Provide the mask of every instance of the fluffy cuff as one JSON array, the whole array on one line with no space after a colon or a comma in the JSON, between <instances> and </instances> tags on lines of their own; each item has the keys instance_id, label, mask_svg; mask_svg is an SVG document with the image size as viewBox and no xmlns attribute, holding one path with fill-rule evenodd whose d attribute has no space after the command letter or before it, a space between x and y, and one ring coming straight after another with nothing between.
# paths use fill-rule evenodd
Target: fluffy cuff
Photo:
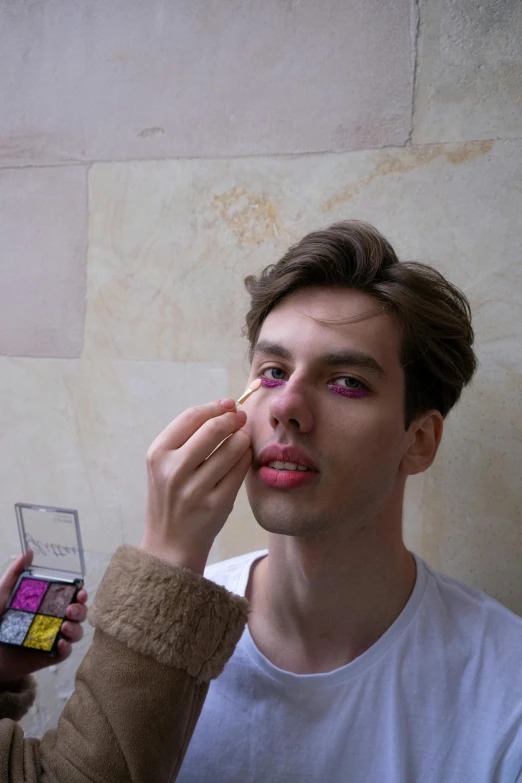
<instances>
[{"instance_id":1,"label":"fluffy cuff","mask_svg":"<svg viewBox=\"0 0 522 783\"><path fill-rule=\"evenodd\" d=\"M32 676L27 676L11 682L0 684L0 719L7 718L17 721L23 717L34 703L36 694L36 682Z\"/></svg>"},{"instance_id":2,"label":"fluffy cuff","mask_svg":"<svg viewBox=\"0 0 522 783\"><path fill-rule=\"evenodd\" d=\"M200 682L208 681L220 674L239 640L246 624L248 607L247 601L187 569L177 568L139 549L124 545L115 553L98 590L89 617L91 624L124 644L131 650L153 658L166 665L184 670Z\"/></svg>"}]
</instances>

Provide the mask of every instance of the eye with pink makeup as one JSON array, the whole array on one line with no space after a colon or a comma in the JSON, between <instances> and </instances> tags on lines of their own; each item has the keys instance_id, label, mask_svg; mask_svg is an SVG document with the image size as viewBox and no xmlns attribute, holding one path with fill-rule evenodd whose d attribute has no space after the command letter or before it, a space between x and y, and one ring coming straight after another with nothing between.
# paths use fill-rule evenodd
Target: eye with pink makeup
<instances>
[{"instance_id":1,"label":"eye with pink makeup","mask_svg":"<svg viewBox=\"0 0 522 783\"><path fill-rule=\"evenodd\" d=\"M370 394L369 389L359 380L351 376L339 376L332 382L327 384L327 388L334 393L354 399L365 397ZM285 376L286 372L280 368L274 367L270 367L262 370L260 374L262 381L262 386L266 388L273 388L280 387L286 384L287 380L285 377L277 377L277 375L281 376Z\"/></svg>"},{"instance_id":2,"label":"eye with pink makeup","mask_svg":"<svg viewBox=\"0 0 522 783\"><path fill-rule=\"evenodd\" d=\"M283 375L286 375L285 371L280 368L274 367L270 367L262 370L259 376L262 380L262 386L266 388L274 388L282 386L286 384L286 379L279 377L274 377L273 373L279 373Z\"/></svg>"},{"instance_id":3,"label":"eye with pink makeup","mask_svg":"<svg viewBox=\"0 0 522 783\"><path fill-rule=\"evenodd\" d=\"M355 399L368 396L370 393L369 389L359 380L351 376L342 376L335 379L336 382L327 384L328 388L335 393ZM336 381L346 381L349 385L341 385Z\"/></svg>"}]
</instances>

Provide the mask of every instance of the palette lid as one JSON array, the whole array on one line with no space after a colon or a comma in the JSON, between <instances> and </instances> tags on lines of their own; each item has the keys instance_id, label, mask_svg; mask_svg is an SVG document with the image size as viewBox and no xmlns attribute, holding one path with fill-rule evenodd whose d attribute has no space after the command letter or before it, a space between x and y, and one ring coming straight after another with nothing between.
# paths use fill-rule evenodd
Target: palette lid
<instances>
[{"instance_id":1,"label":"palette lid","mask_svg":"<svg viewBox=\"0 0 522 783\"><path fill-rule=\"evenodd\" d=\"M81 578L85 572L85 566L80 531L78 513L74 510L29 504L17 503L15 508L23 553L30 549L34 552L34 556L31 569L42 571L46 573L66 573Z\"/></svg>"}]
</instances>

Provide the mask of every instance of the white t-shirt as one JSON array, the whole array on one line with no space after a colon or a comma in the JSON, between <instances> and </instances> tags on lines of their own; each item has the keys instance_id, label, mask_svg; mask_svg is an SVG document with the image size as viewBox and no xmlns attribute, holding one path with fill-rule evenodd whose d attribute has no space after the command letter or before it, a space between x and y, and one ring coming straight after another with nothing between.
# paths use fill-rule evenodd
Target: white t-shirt
<instances>
[{"instance_id":1,"label":"white t-shirt","mask_svg":"<svg viewBox=\"0 0 522 783\"><path fill-rule=\"evenodd\" d=\"M433 570L417 556L417 581L407 605L388 631L367 651L347 665L325 674L299 675L278 669L258 651L247 628L222 675L210 685L208 696L176 783L415 783L514 783L522 778L522 619L483 593ZM206 577L243 596L252 564L266 552L255 552L208 567Z\"/></svg>"}]
</instances>

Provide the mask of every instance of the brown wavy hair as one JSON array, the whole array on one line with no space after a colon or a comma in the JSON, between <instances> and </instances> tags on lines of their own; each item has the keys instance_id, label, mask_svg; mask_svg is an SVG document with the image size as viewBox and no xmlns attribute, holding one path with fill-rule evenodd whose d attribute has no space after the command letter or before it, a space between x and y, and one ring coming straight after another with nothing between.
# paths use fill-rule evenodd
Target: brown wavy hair
<instances>
[{"instance_id":1,"label":"brown wavy hair","mask_svg":"<svg viewBox=\"0 0 522 783\"><path fill-rule=\"evenodd\" d=\"M469 383L476 369L476 358L472 347L474 339L469 302L464 294L431 266L418 262L400 262L390 243L371 225L360 221L348 220L308 234L288 250L278 262L265 268L258 276L248 276L244 283L251 298L251 305L246 317L245 333L249 341L251 358L264 320L273 308L290 293L309 287L344 287L369 294L388 311L393 312L401 325L403 333L401 360L405 375L405 413L406 429L413 419L435 408L445 417L458 400L465 385Z\"/></svg>"}]
</instances>

